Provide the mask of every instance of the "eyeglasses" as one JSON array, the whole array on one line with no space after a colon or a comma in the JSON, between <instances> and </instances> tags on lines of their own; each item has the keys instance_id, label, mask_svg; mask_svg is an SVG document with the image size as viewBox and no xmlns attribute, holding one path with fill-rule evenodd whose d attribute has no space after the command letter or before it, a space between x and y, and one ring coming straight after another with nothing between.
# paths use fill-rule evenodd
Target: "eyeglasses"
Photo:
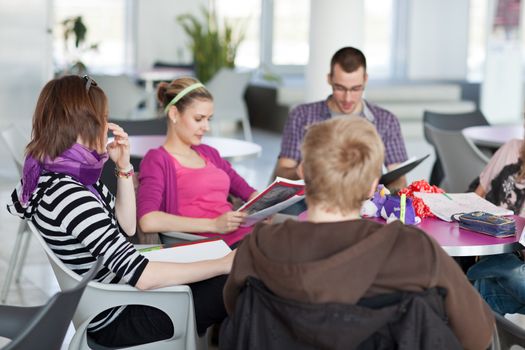
<instances>
[{"instance_id":1,"label":"eyeglasses","mask_svg":"<svg viewBox=\"0 0 525 350\"><path fill-rule=\"evenodd\" d=\"M332 86L334 93L345 94L348 92L352 94L352 93L356 93L361 92L363 91L365 87L364 85L360 85L354 86L350 88L347 88L341 85L337 84L332 84Z\"/></svg>"},{"instance_id":2,"label":"eyeglasses","mask_svg":"<svg viewBox=\"0 0 525 350\"><path fill-rule=\"evenodd\" d=\"M97 86L97 84L92 78L87 75L84 75L82 79L86 81L85 86L86 92L89 92L90 87L93 86Z\"/></svg>"}]
</instances>

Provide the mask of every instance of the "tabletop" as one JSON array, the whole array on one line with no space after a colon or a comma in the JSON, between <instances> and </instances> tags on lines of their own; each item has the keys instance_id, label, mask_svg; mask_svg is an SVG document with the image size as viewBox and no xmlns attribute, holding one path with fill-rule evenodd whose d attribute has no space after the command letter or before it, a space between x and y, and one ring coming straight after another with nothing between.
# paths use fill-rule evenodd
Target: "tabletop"
<instances>
[{"instance_id":1,"label":"tabletop","mask_svg":"<svg viewBox=\"0 0 525 350\"><path fill-rule=\"evenodd\" d=\"M262 150L261 146L255 143L237 139L218 137L206 136L202 138L202 143L211 146L218 150L222 158L231 161L236 161L243 160L248 158L257 157L261 154ZM137 157L144 157L148 150L159 147L164 144L166 137L165 135L132 135L128 137L130 144L131 155Z\"/></svg>"},{"instance_id":2,"label":"tabletop","mask_svg":"<svg viewBox=\"0 0 525 350\"><path fill-rule=\"evenodd\" d=\"M518 242L525 224L525 218L518 216L512 216L516 222L516 232L514 236L503 238L497 238L477 232L461 229L460 230L458 222L448 222L435 218L424 218L421 223L414 226L426 232L429 236L433 237L450 256L473 256L490 255L511 252L519 246Z\"/></svg>"},{"instance_id":3,"label":"tabletop","mask_svg":"<svg viewBox=\"0 0 525 350\"><path fill-rule=\"evenodd\" d=\"M449 222L441 220L437 218L426 218L422 219L421 223L413 226L422 230L437 241L440 245L449 255L454 257L465 256L474 256L491 255L511 252L519 246L519 239L525 224L525 218L514 215L512 217L516 223L516 231L514 236L503 238L497 238L477 232L467 230L459 228L458 222ZM306 220L306 211L298 216L298 220ZM382 223L386 222L381 218L371 218L371 220Z\"/></svg>"},{"instance_id":4,"label":"tabletop","mask_svg":"<svg viewBox=\"0 0 525 350\"><path fill-rule=\"evenodd\" d=\"M524 135L524 128L522 124L513 124L511 125L500 125L478 126L469 127L462 130L463 135L476 144L482 146L498 148L499 147L511 139L523 139Z\"/></svg>"}]
</instances>

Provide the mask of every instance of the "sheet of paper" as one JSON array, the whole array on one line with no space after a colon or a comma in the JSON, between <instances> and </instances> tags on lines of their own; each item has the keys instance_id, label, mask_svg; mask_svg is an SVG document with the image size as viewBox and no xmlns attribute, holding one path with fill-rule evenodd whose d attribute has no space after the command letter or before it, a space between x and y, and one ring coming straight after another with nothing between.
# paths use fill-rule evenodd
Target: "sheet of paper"
<instances>
[{"instance_id":1,"label":"sheet of paper","mask_svg":"<svg viewBox=\"0 0 525 350\"><path fill-rule=\"evenodd\" d=\"M208 240L191 242L181 244L167 248L147 248L140 252L151 261L178 262L181 263L186 263L198 261L214 259L223 257L232 251L222 239L212 239Z\"/></svg>"},{"instance_id":2,"label":"sheet of paper","mask_svg":"<svg viewBox=\"0 0 525 350\"><path fill-rule=\"evenodd\" d=\"M298 202L305 197L304 195L298 196L296 195L284 201L274 205L270 207L254 213L246 217L244 223L240 225L243 227L253 225L258 222L263 220L270 216L275 214Z\"/></svg>"},{"instance_id":3,"label":"sheet of paper","mask_svg":"<svg viewBox=\"0 0 525 350\"><path fill-rule=\"evenodd\" d=\"M513 215L513 211L496 206L473 192L465 193L448 193L444 194L440 193L430 193L416 192L414 195L423 199L424 203L430 208L431 212L439 218L445 221L452 221L451 216L455 214L477 211L482 211L490 213L494 215Z\"/></svg>"}]
</instances>

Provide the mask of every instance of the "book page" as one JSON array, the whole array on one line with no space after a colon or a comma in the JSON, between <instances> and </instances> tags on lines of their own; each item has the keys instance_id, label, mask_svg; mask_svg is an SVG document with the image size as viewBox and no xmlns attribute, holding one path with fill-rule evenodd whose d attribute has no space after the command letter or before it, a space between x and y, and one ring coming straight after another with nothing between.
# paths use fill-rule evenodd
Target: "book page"
<instances>
[{"instance_id":1,"label":"book page","mask_svg":"<svg viewBox=\"0 0 525 350\"><path fill-rule=\"evenodd\" d=\"M413 195L423 199L423 201L430 209L433 214L444 221L452 221L451 217L455 214L472 212L477 211L483 211L495 215L513 215L513 211L499 207L479 196L475 192L463 193L429 193L417 192Z\"/></svg>"},{"instance_id":2,"label":"book page","mask_svg":"<svg viewBox=\"0 0 525 350\"><path fill-rule=\"evenodd\" d=\"M295 195L298 195L304 191L304 180L299 180L295 181L277 177L275 181L271 184L257 196L243 205L237 210L251 214L273 206L277 204L285 201Z\"/></svg>"},{"instance_id":3,"label":"book page","mask_svg":"<svg viewBox=\"0 0 525 350\"><path fill-rule=\"evenodd\" d=\"M139 250L139 252L150 260L155 261L187 263L205 260L215 259L223 257L232 251L222 239L214 238L212 239L208 239L179 244L169 247L160 246Z\"/></svg>"},{"instance_id":4,"label":"book page","mask_svg":"<svg viewBox=\"0 0 525 350\"><path fill-rule=\"evenodd\" d=\"M296 203L304 198L304 180L290 180L278 177L277 177L275 181L271 184L257 196L239 208L238 211L246 212L248 216L245 221L241 226L250 226Z\"/></svg>"}]
</instances>

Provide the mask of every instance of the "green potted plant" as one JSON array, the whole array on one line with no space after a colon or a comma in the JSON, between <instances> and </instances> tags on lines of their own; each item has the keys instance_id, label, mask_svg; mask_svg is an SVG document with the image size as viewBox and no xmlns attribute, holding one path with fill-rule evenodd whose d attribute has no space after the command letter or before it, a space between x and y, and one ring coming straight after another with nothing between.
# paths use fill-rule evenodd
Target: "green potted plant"
<instances>
[{"instance_id":1,"label":"green potted plant","mask_svg":"<svg viewBox=\"0 0 525 350\"><path fill-rule=\"evenodd\" d=\"M183 28L185 32L190 38L190 42L189 46L193 54L194 64L197 78L204 83L210 80L217 71L223 67L233 68L238 47L244 38L244 25L239 30L235 30L232 24L225 20L223 26L219 27L217 21L217 17L215 11L202 7L201 11L203 18L202 23L194 14L184 14L177 17L177 21Z\"/></svg>"},{"instance_id":2,"label":"green potted plant","mask_svg":"<svg viewBox=\"0 0 525 350\"><path fill-rule=\"evenodd\" d=\"M74 17L67 18L61 22L62 29L64 40L64 52L66 58L69 62L63 70L62 74L76 74L81 75L87 73L87 68L81 58L84 53L91 51L98 51L98 43L86 44L86 37L88 30L83 21L82 16L76 16Z\"/></svg>"}]
</instances>

